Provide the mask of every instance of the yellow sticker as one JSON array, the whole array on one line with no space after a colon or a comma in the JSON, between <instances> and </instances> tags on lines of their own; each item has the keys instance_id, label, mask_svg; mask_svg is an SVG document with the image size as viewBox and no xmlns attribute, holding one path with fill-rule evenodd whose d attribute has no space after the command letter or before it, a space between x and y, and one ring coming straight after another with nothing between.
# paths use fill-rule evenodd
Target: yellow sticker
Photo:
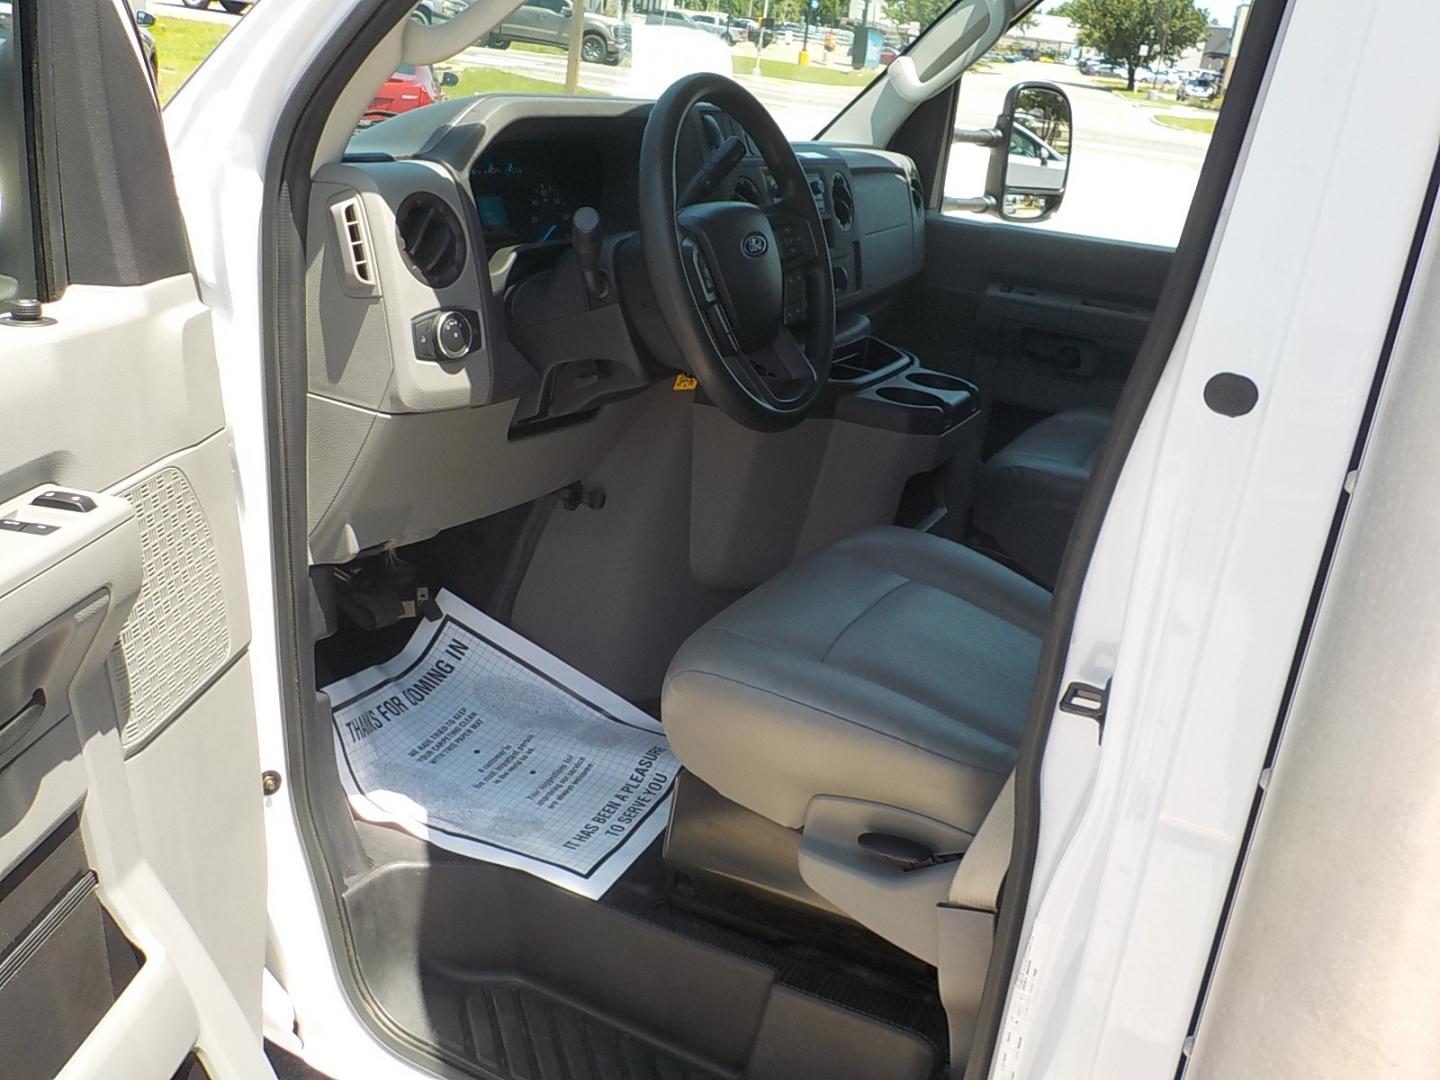
<instances>
[{"instance_id":1,"label":"yellow sticker","mask_svg":"<svg viewBox=\"0 0 1440 1080\"><path fill-rule=\"evenodd\" d=\"M698 381L695 377L682 373L678 373L674 380L672 388L673 392L683 392L695 390L698 386Z\"/></svg>"}]
</instances>

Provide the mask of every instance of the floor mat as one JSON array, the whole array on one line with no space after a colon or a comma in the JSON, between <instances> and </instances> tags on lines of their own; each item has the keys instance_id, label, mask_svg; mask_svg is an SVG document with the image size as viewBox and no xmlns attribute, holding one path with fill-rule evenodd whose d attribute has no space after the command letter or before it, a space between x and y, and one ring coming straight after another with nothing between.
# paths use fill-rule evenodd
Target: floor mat
<instances>
[{"instance_id":1,"label":"floor mat","mask_svg":"<svg viewBox=\"0 0 1440 1080\"><path fill-rule=\"evenodd\" d=\"M656 720L446 591L437 596L440 619L422 622L398 656L325 687L332 703L339 770L355 813L367 820L393 824L456 854L523 870L584 896L598 898L663 830L678 765Z\"/></svg>"}]
</instances>

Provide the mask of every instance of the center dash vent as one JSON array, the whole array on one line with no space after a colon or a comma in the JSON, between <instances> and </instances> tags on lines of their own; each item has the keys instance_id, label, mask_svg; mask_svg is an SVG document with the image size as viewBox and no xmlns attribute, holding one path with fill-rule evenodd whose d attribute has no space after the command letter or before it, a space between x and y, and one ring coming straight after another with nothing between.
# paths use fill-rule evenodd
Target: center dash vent
<instances>
[{"instance_id":1,"label":"center dash vent","mask_svg":"<svg viewBox=\"0 0 1440 1080\"><path fill-rule=\"evenodd\" d=\"M442 289L456 283L464 267L466 255L465 233L458 216L442 198L430 192L414 192L402 202L396 213L397 232L406 263L415 276L433 289Z\"/></svg>"},{"instance_id":2,"label":"center dash vent","mask_svg":"<svg viewBox=\"0 0 1440 1080\"><path fill-rule=\"evenodd\" d=\"M925 206L925 194L923 185L918 174L911 174L909 180L912 203L917 213L923 213Z\"/></svg>"},{"instance_id":3,"label":"center dash vent","mask_svg":"<svg viewBox=\"0 0 1440 1080\"><path fill-rule=\"evenodd\" d=\"M374 297L380 294L379 280L372 255L373 246L359 196L354 195L333 204L330 208L339 247L339 270L344 291L349 295L359 297Z\"/></svg>"},{"instance_id":4,"label":"center dash vent","mask_svg":"<svg viewBox=\"0 0 1440 1080\"><path fill-rule=\"evenodd\" d=\"M848 230L853 222L854 212L854 199L850 184L844 173L837 173L833 176L831 193L834 219L840 228Z\"/></svg>"}]
</instances>

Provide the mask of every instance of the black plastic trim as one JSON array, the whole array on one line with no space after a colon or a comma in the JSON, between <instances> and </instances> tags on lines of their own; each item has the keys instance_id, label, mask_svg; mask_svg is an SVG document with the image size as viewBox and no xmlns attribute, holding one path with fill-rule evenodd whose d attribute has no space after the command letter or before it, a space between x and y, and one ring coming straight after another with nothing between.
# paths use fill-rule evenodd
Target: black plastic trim
<instances>
[{"instance_id":1,"label":"black plastic trim","mask_svg":"<svg viewBox=\"0 0 1440 1080\"><path fill-rule=\"evenodd\" d=\"M989 1075L1011 976L1018 952L1038 848L1040 813L1040 779L1043 754L1060 691L1064 665L1086 574L1104 519L1135 436L1177 340L1200 279L1275 45L1290 0L1255 0L1224 108L1220 115L1182 235L1152 321L1114 413L1114 417L1077 516L1059 573L1016 768L1016 814L1012 856L972 1050L964 1075L981 1077Z\"/></svg>"},{"instance_id":2,"label":"black plastic trim","mask_svg":"<svg viewBox=\"0 0 1440 1080\"><path fill-rule=\"evenodd\" d=\"M41 246L46 258L44 290L46 298L57 298L67 282L107 286L133 286L191 272L189 253L160 113L133 27L127 25L121 8L105 0L47 0L39 6L40 29L36 94L41 175L39 179L40 219L48 229Z\"/></svg>"}]
</instances>

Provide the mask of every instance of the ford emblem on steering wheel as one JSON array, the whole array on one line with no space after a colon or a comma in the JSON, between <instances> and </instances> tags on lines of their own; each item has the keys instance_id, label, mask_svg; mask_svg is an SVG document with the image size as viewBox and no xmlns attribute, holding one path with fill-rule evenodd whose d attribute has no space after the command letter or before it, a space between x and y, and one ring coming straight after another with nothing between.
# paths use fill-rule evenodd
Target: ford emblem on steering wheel
<instances>
[{"instance_id":1,"label":"ford emblem on steering wheel","mask_svg":"<svg viewBox=\"0 0 1440 1080\"><path fill-rule=\"evenodd\" d=\"M747 256L753 258L758 258L764 255L769 249L768 239L760 232L751 232L743 238L741 245L742 252Z\"/></svg>"}]
</instances>

